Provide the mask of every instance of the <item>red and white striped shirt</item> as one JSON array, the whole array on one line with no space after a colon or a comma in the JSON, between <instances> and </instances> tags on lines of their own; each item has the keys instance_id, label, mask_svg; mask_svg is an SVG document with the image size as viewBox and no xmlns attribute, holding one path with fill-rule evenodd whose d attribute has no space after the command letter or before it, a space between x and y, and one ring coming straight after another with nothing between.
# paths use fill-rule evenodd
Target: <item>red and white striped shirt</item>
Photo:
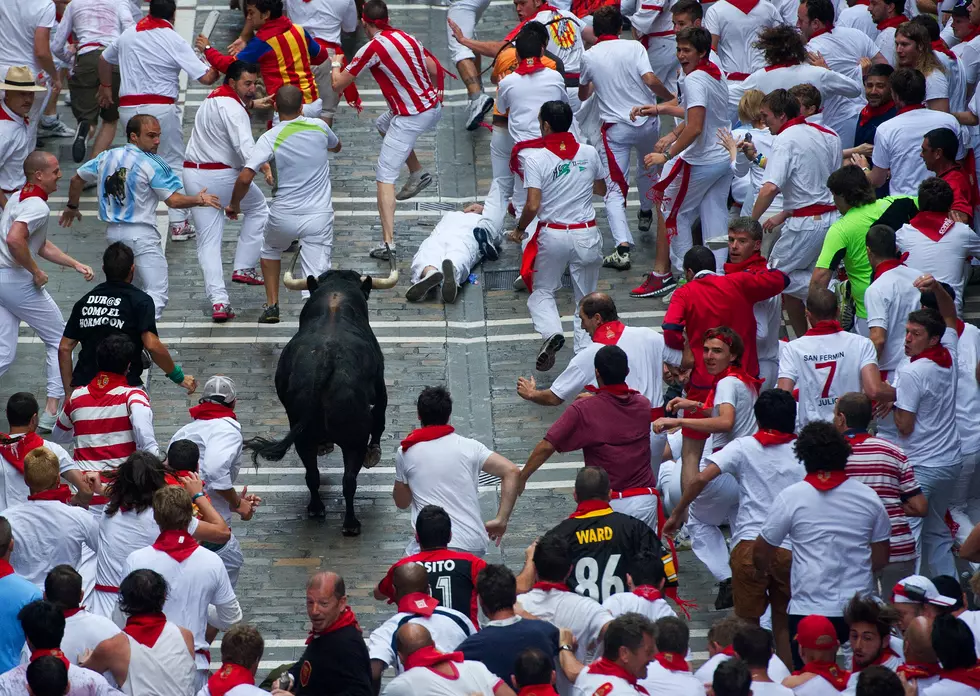
<instances>
[{"instance_id":1,"label":"red and white striped shirt","mask_svg":"<svg viewBox=\"0 0 980 696\"><path fill-rule=\"evenodd\" d=\"M915 542L906 516L902 508L902 501L922 492L915 478L913 469L902 449L889 441L863 433L848 433L847 438L852 450L846 466L847 476L858 480L870 487L878 494L889 516L891 530L889 563L915 560Z\"/></svg>"},{"instance_id":2,"label":"red and white striped shirt","mask_svg":"<svg viewBox=\"0 0 980 696\"><path fill-rule=\"evenodd\" d=\"M147 394L141 387L128 386L123 375L111 375L101 372L88 385L75 389L66 403L57 423L55 434L65 438L74 431L74 457L81 469L93 471L116 468L138 449L159 453L152 426L152 415Z\"/></svg>"},{"instance_id":3,"label":"red and white striped shirt","mask_svg":"<svg viewBox=\"0 0 980 696\"><path fill-rule=\"evenodd\" d=\"M430 110L438 105L438 93L427 71L423 46L417 39L401 30L395 29L379 32L358 51L345 70L355 77L365 68L369 68L390 108L397 115L414 115Z\"/></svg>"}]
</instances>

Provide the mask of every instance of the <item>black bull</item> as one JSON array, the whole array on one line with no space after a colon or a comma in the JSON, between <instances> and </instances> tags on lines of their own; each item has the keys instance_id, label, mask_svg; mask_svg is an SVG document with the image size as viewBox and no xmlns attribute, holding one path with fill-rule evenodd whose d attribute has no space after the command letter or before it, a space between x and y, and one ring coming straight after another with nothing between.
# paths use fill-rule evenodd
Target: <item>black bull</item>
<instances>
[{"instance_id":1,"label":"black bull","mask_svg":"<svg viewBox=\"0 0 980 696\"><path fill-rule=\"evenodd\" d=\"M393 263L388 279L375 279L350 271L329 271L316 278L297 281L287 274L285 284L292 289L309 288L311 296L301 311L298 331L285 348L279 359L275 379L277 394L287 413L291 430L279 441L256 437L246 442L245 447L253 452L253 463L260 457L278 462L293 445L306 470L306 482L310 492L309 516L325 519L325 507L319 496L320 476L317 464L318 453L334 443L342 449L344 463L343 490L346 507L342 530L344 535L353 536L360 534L361 526L353 510L358 477L362 465L370 468L380 461L380 438L384 430L387 401L383 354L369 324L367 299L372 288L388 288L395 284L398 275Z\"/></svg>"}]
</instances>

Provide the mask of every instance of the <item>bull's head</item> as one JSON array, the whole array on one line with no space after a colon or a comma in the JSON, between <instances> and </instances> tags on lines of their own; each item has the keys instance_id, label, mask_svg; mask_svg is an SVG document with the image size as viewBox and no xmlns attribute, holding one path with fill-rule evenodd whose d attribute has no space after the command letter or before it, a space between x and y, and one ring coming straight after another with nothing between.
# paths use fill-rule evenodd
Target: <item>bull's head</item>
<instances>
[{"instance_id":1,"label":"bull's head","mask_svg":"<svg viewBox=\"0 0 980 696\"><path fill-rule=\"evenodd\" d=\"M369 288L380 289L391 289L397 284L399 274L396 266L395 253L387 246L389 262L389 274L387 278L381 279L366 275L361 276L362 283L367 283ZM305 279L297 279L292 274L300 254L297 252L288 271L284 274L283 283L288 290L316 290L315 285L310 287L310 280L311 276Z\"/></svg>"}]
</instances>

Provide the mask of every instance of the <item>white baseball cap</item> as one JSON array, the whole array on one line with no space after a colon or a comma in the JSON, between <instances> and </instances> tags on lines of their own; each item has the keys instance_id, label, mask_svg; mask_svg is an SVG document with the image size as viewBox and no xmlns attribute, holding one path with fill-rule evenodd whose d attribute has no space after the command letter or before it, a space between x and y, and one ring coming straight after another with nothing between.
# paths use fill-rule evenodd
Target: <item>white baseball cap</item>
<instances>
[{"instance_id":1,"label":"white baseball cap","mask_svg":"<svg viewBox=\"0 0 980 696\"><path fill-rule=\"evenodd\" d=\"M222 403L228 405L235 401L237 397L235 384L231 378L221 375L216 375L207 380L204 386L201 401L213 401Z\"/></svg>"},{"instance_id":2,"label":"white baseball cap","mask_svg":"<svg viewBox=\"0 0 980 696\"><path fill-rule=\"evenodd\" d=\"M908 603L931 604L936 606L949 607L956 604L956 599L940 594L934 583L929 578L919 575L912 575L901 580L893 587L892 598L893 603Z\"/></svg>"}]
</instances>

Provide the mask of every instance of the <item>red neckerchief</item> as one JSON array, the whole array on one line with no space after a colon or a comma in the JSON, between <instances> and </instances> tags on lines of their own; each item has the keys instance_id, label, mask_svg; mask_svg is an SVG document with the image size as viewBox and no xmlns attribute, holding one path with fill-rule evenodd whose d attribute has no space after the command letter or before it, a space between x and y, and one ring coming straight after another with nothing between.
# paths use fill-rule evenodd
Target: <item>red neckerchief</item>
<instances>
[{"instance_id":1,"label":"red neckerchief","mask_svg":"<svg viewBox=\"0 0 980 696\"><path fill-rule=\"evenodd\" d=\"M884 273L897 267L905 265L904 261L909 257L907 252L897 259L888 259L878 264L873 271L872 282L878 279Z\"/></svg>"},{"instance_id":2,"label":"red neckerchief","mask_svg":"<svg viewBox=\"0 0 980 696\"><path fill-rule=\"evenodd\" d=\"M941 367L949 369L952 365L952 360L948 349L940 344L928 348L917 355L910 358L912 362L925 358L931 360Z\"/></svg>"},{"instance_id":3,"label":"red neckerchief","mask_svg":"<svg viewBox=\"0 0 980 696\"><path fill-rule=\"evenodd\" d=\"M765 381L753 377L746 372L741 366L730 365L728 368L717 376L707 398L704 400L704 409L709 410L713 408L715 388L720 381L726 377L731 376L735 377L749 388L754 394L758 394L761 386Z\"/></svg>"},{"instance_id":4,"label":"red neckerchief","mask_svg":"<svg viewBox=\"0 0 980 696\"><path fill-rule=\"evenodd\" d=\"M85 606L79 606L79 607L68 609L63 609L63 614L66 619L79 613L85 610Z\"/></svg>"},{"instance_id":5,"label":"red neckerchief","mask_svg":"<svg viewBox=\"0 0 980 696\"><path fill-rule=\"evenodd\" d=\"M810 484L816 489L823 492L829 491L839 486L848 478L844 470L839 470L831 471L821 470L814 473L807 473L803 480Z\"/></svg>"},{"instance_id":6,"label":"red neckerchief","mask_svg":"<svg viewBox=\"0 0 980 696\"><path fill-rule=\"evenodd\" d=\"M185 530L180 531L176 530L168 530L162 532L152 546L156 550L164 552L176 561L180 563L187 559L199 546L198 542Z\"/></svg>"},{"instance_id":7,"label":"red neckerchief","mask_svg":"<svg viewBox=\"0 0 980 696\"><path fill-rule=\"evenodd\" d=\"M604 35L600 35L597 37L595 42L596 44L601 42L608 41L616 40L620 39L620 35L610 35L606 34Z\"/></svg>"},{"instance_id":8,"label":"red neckerchief","mask_svg":"<svg viewBox=\"0 0 980 696\"><path fill-rule=\"evenodd\" d=\"M529 58L520 59L517 68L513 71L519 75L528 75L547 69L540 57L533 57Z\"/></svg>"},{"instance_id":9,"label":"red neckerchief","mask_svg":"<svg viewBox=\"0 0 980 696\"><path fill-rule=\"evenodd\" d=\"M729 4L735 7L742 12L747 15L758 5L759 0L728 0Z\"/></svg>"},{"instance_id":10,"label":"red neckerchief","mask_svg":"<svg viewBox=\"0 0 980 696\"><path fill-rule=\"evenodd\" d=\"M797 437L795 433L787 433L780 431L768 429L760 429L752 436L764 447L776 445L786 444L793 441Z\"/></svg>"},{"instance_id":11,"label":"red neckerchief","mask_svg":"<svg viewBox=\"0 0 980 696\"><path fill-rule=\"evenodd\" d=\"M222 97L228 97L234 99L245 109L245 104L235 90L229 84L223 84L214 90L208 95L207 99Z\"/></svg>"},{"instance_id":12,"label":"red neckerchief","mask_svg":"<svg viewBox=\"0 0 980 696\"><path fill-rule=\"evenodd\" d=\"M777 133L777 136L792 126L799 125L807 125L805 118L806 117L800 116L792 119L787 120L780 128Z\"/></svg>"},{"instance_id":13,"label":"red neckerchief","mask_svg":"<svg viewBox=\"0 0 980 696\"><path fill-rule=\"evenodd\" d=\"M552 133L542 137L516 143L510 156L510 167L513 172L520 173L520 165L518 155L521 150L532 148L545 148L563 160L572 160L579 150L579 144L572 133L568 132Z\"/></svg>"},{"instance_id":14,"label":"red neckerchief","mask_svg":"<svg viewBox=\"0 0 980 696\"><path fill-rule=\"evenodd\" d=\"M952 60L956 61L956 56L949 48L945 42L941 39L931 42L931 48L935 51L939 52L945 55Z\"/></svg>"},{"instance_id":15,"label":"red neckerchief","mask_svg":"<svg viewBox=\"0 0 980 696\"><path fill-rule=\"evenodd\" d=\"M825 24L823 28L818 31L813 33L809 38L811 41L816 38L824 34L832 33L834 27L833 23L830 24Z\"/></svg>"},{"instance_id":16,"label":"red neckerchief","mask_svg":"<svg viewBox=\"0 0 980 696\"><path fill-rule=\"evenodd\" d=\"M662 666L666 669L670 671L689 672L689 666L684 657L680 653L666 652L659 652L654 655L654 659Z\"/></svg>"},{"instance_id":17,"label":"red neckerchief","mask_svg":"<svg viewBox=\"0 0 980 696\"><path fill-rule=\"evenodd\" d=\"M15 439L6 434L0 433L0 440L6 441L0 447L0 455L23 476L24 472L24 460L27 454L37 448L43 446L44 442L42 438L35 432L31 432Z\"/></svg>"},{"instance_id":18,"label":"red neckerchief","mask_svg":"<svg viewBox=\"0 0 980 696\"><path fill-rule=\"evenodd\" d=\"M425 426L412 430L401 442L403 453L416 444L446 437L454 432L454 427L449 425L437 425L433 426Z\"/></svg>"},{"instance_id":19,"label":"red neckerchief","mask_svg":"<svg viewBox=\"0 0 980 696\"><path fill-rule=\"evenodd\" d=\"M659 589L648 585L635 586L631 593L652 602L662 599L663 595Z\"/></svg>"},{"instance_id":20,"label":"red neckerchief","mask_svg":"<svg viewBox=\"0 0 980 696\"><path fill-rule=\"evenodd\" d=\"M751 267L756 266L764 267L767 265L764 257L758 252L754 252L751 256L741 262L737 263L725 262L723 269L726 276L736 272L744 271Z\"/></svg>"},{"instance_id":21,"label":"red neckerchief","mask_svg":"<svg viewBox=\"0 0 980 696\"><path fill-rule=\"evenodd\" d=\"M838 320L820 320L809 329L804 335L809 336L829 335L841 332L844 330Z\"/></svg>"},{"instance_id":22,"label":"red neckerchief","mask_svg":"<svg viewBox=\"0 0 980 696\"><path fill-rule=\"evenodd\" d=\"M192 418L196 420L207 420L218 419L228 417L237 420L234 409L228 406L209 401L197 405L189 409L189 413Z\"/></svg>"},{"instance_id":23,"label":"red neckerchief","mask_svg":"<svg viewBox=\"0 0 980 696\"><path fill-rule=\"evenodd\" d=\"M229 691L237 686L244 684L253 685L253 687L255 682L253 673L248 669L240 665L229 663L224 663L217 671L208 678L207 685L210 696L223 696Z\"/></svg>"},{"instance_id":24,"label":"red neckerchief","mask_svg":"<svg viewBox=\"0 0 980 696\"><path fill-rule=\"evenodd\" d=\"M948 670L944 669L940 671L940 678L950 680L967 685L974 689L980 689L980 664L969 668L957 668Z\"/></svg>"},{"instance_id":25,"label":"red neckerchief","mask_svg":"<svg viewBox=\"0 0 980 696\"><path fill-rule=\"evenodd\" d=\"M883 665L890 659L899 656L887 645L881 652L876 660L871 664L876 665Z\"/></svg>"},{"instance_id":26,"label":"red neckerchief","mask_svg":"<svg viewBox=\"0 0 980 696\"><path fill-rule=\"evenodd\" d=\"M846 687L850 676L850 672L840 669L835 663L829 662L811 662L804 665L803 669L793 674L810 673L822 677L838 691L843 691Z\"/></svg>"},{"instance_id":27,"label":"red neckerchief","mask_svg":"<svg viewBox=\"0 0 980 696\"><path fill-rule=\"evenodd\" d=\"M956 330L958 337L962 337L963 332L965 328L965 322L958 318L956 320Z\"/></svg>"},{"instance_id":28,"label":"red neckerchief","mask_svg":"<svg viewBox=\"0 0 980 696\"><path fill-rule=\"evenodd\" d=\"M921 104L916 104L914 105L910 105L904 106L898 109L896 115L900 115L910 111L921 109L925 109L925 106Z\"/></svg>"},{"instance_id":29,"label":"red neckerchief","mask_svg":"<svg viewBox=\"0 0 980 696\"><path fill-rule=\"evenodd\" d=\"M801 64L797 63L780 63L776 64L770 65L764 68L765 71L768 72L781 68L785 68L794 67Z\"/></svg>"},{"instance_id":30,"label":"red neckerchief","mask_svg":"<svg viewBox=\"0 0 980 696\"><path fill-rule=\"evenodd\" d=\"M736 655L733 645L730 645L725 647L721 650L719 654L723 654L729 657L735 657Z\"/></svg>"},{"instance_id":31,"label":"red neckerchief","mask_svg":"<svg viewBox=\"0 0 980 696\"><path fill-rule=\"evenodd\" d=\"M443 653L437 650L434 646L430 645L420 649L405 658L403 667L407 670L417 667L431 667L449 661L460 663L464 661L464 654L460 652Z\"/></svg>"},{"instance_id":32,"label":"red neckerchief","mask_svg":"<svg viewBox=\"0 0 980 696\"><path fill-rule=\"evenodd\" d=\"M909 224L932 241L937 242L952 228L955 222L945 213L922 211L917 214L910 220Z\"/></svg>"},{"instance_id":33,"label":"red neckerchief","mask_svg":"<svg viewBox=\"0 0 980 696\"><path fill-rule=\"evenodd\" d=\"M69 661L59 647L54 649L40 649L32 651L30 658L30 662L32 662L39 658L47 656L55 657L61 660L67 670L69 667Z\"/></svg>"},{"instance_id":34,"label":"red neckerchief","mask_svg":"<svg viewBox=\"0 0 980 696\"><path fill-rule=\"evenodd\" d=\"M864 126L871 120L885 114L890 110L895 108L894 102L890 100L889 101L876 107L872 107L868 105L865 106L860 113L859 118L859 125Z\"/></svg>"},{"instance_id":35,"label":"red neckerchief","mask_svg":"<svg viewBox=\"0 0 980 696\"><path fill-rule=\"evenodd\" d=\"M23 201L28 198L35 197L41 198L42 200L47 201L48 199L48 195L43 188L31 183L27 183L21 190L19 200Z\"/></svg>"},{"instance_id":36,"label":"red neckerchief","mask_svg":"<svg viewBox=\"0 0 980 696\"><path fill-rule=\"evenodd\" d=\"M438 601L429 595L422 592L414 592L406 595L399 599L397 604L398 612L412 614L427 617L432 616L435 610L439 605Z\"/></svg>"},{"instance_id":37,"label":"red neckerchief","mask_svg":"<svg viewBox=\"0 0 980 696\"><path fill-rule=\"evenodd\" d=\"M882 31L888 28L896 28L900 25L908 21L908 18L903 14L885 20L876 24L877 30Z\"/></svg>"},{"instance_id":38,"label":"red neckerchief","mask_svg":"<svg viewBox=\"0 0 980 696\"><path fill-rule=\"evenodd\" d=\"M123 631L139 643L149 648L153 647L164 629L167 619L163 612L155 612L146 614L129 616L124 627Z\"/></svg>"},{"instance_id":39,"label":"red neckerchief","mask_svg":"<svg viewBox=\"0 0 980 696\"><path fill-rule=\"evenodd\" d=\"M624 382L620 384L604 385L597 388L586 387L586 391L594 393L606 392L618 396L628 396L639 392L628 387Z\"/></svg>"},{"instance_id":40,"label":"red neckerchief","mask_svg":"<svg viewBox=\"0 0 980 696\"><path fill-rule=\"evenodd\" d=\"M14 570L8 561L0 558L0 579L1 579L9 575L14 574Z\"/></svg>"},{"instance_id":41,"label":"red neckerchief","mask_svg":"<svg viewBox=\"0 0 980 696\"><path fill-rule=\"evenodd\" d=\"M611 510L610 504L606 501L598 500L589 500L578 503L578 504L575 510L569 517L569 519L579 517L586 514L601 510Z\"/></svg>"},{"instance_id":42,"label":"red neckerchief","mask_svg":"<svg viewBox=\"0 0 980 696\"><path fill-rule=\"evenodd\" d=\"M535 685L523 687L517 692L517 696L559 696L558 693L550 683L546 685Z\"/></svg>"},{"instance_id":43,"label":"red neckerchief","mask_svg":"<svg viewBox=\"0 0 980 696\"><path fill-rule=\"evenodd\" d=\"M97 373L87 386L90 394L97 399L101 399L110 391L115 388L128 386L127 376L120 374L101 371Z\"/></svg>"},{"instance_id":44,"label":"red neckerchief","mask_svg":"<svg viewBox=\"0 0 980 696\"><path fill-rule=\"evenodd\" d=\"M607 676L612 676L620 678L626 681L636 690L641 693L648 694L648 691L642 686L637 683L637 677L629 672L619 665L614 662L603 657L590 664L588 668L588 673L592 675Z\"/></svg>"},{"instance_id":45,"label":"red neckerchief","mask_svg":"<svg viewBox=\"0 0 980 696\"><path fill-rule=\"evenodd\" d=\"M692 72L701 70L705 72L717 81L721 81L721 72L718 66L706 57L700 60Z\"/></svg>"},{"instance_id":46,"label":"red neckerchief","mask_svg":"<svg viewBox=\"0 0 980 696\"><path fill-rule=\"evenodd\" d=\"M292 28L293 22L287 17L283 15L277 18L267 20L260 29L256 30L254 34L260 41L266 41L287 31Z\"/></svg>"},{"instance_id":47,"label":"red neckerchief","mask_svg":"<svg viewBox=\"0 0 980 696\"><path fill-rule=\"evenodd\" d=\"M46 490L35 494L28 495L27 499L30 501L55 501L68 504L72 496L71 490L67 484L61 484L55 488Z\"/></svg>"},{"instance_id":48,"label":"red neckerchief","mask_svg":"<svg viewBox=\"0 0 980 696\"><path fill-rule=\"evenodd\" d=\"M941 669L939 664L906 663L901 665L896 668L896 672L905 676L907 680L916 679L926 679L940 675Z\"/></svg>"},{"instance_id":49,"label":"red neckerchief","mask_svg":"<svg viewBox=\"0 0 980 696\"><path fill-rule=\"evenodd\" d=\"M333 623L321 632L315 632L311 629L309 632L306 642L307 645L315 639L321 636L352 625L356 627L358 631L361 631L355 614L352 609L348 606Z\"/></svg>"},{"instance_id":50,"label":"red neckerchief","mask_svg":"<svg viewBox=\"0 0 980 696\"><path fill-rule=\"evenodd\" d=\"M557 591L568 592L570 591L568 587L565 583L559 583L547 581L539 581L534 583L531 589L539 589L546 592L553 590Z\"/></svg>"},{"instance_id":51,"label":"red neckerchief","mask_svg":"<svg viewBox=\"0 0 980 696\"><path fill-rule=\"evenodd\" d=\"M139 32L157 29L166 28L173 29L173 25L169 22L165 20L150 16L148 16L143 18L136 23L136 31Z\"/></svg>"},{"instance_id":52,"label":"red neckerchief","mask_svg":"<svg viewBox=\"0 0 980 696\"><path fill-rule=\"evenodd\" d=\"M592 342L606 345L616 345L622 334L625 328L624 324L617 320L602 323L596 330L592 338Z\"/></svg>"}]
</instances>

